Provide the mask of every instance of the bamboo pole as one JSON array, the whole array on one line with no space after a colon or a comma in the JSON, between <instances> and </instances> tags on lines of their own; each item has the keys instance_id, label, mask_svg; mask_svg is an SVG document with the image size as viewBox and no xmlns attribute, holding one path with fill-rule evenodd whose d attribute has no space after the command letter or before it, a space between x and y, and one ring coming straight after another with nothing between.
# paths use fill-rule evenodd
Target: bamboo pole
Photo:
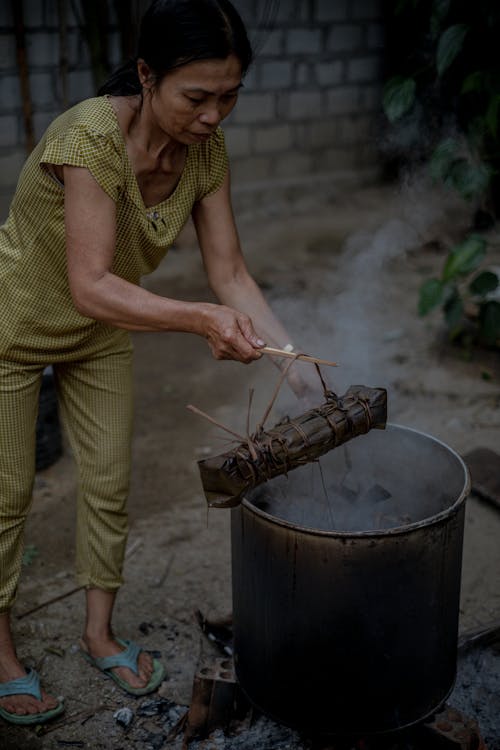
<instances>
[{"instance_id":1,"label":"bamboo pole","mask_svg":"<svg viewBox=\"0 0 500 750\"><path fill-rule=\"evenodd\" d=\"M20 85L22 102L25 137L25 147L28 154L33 150L35 143L33 120L33 112L26 49L26 47L23 0L11 0L12 15L13 15L16 46L16 54Z\"/></svg>"},{"instance_id":2,"label":"bamboo pole","mask_svg":"<svg viewBox=\"0 0 500 750\"><path fill-rule=\"evenodd\" d=\"M61 84L61 97L62 109L66 110L69 104L68 91L68 70L69 62L68 47L67 24L67 0L58 0L59 41L59 68Z\"/></svg>"},{"instance_id":3,"label":"bamboo pole","mask_svg":"<svg viewBox=\"0 0 500 750\"><path fill-rule=\"evenodd\" d=\"M83 15L84 23L83 27L89 50L91 61L91 66L94 86L97 91L104 82L110 73L109 52L108 27L109 20L108 17L108 2L103 2L103 0L86 0L81 4L81 8Z\"/></svg>"},{"instance_id":4,"label":"bamboo pole","mask_svg":"<svg viewBox=\"0 0 500 750\"><path fill-rule=\"evenodd\" d=\"M268 355L286 358L295 359L302 361L329 366L338 366L337 363L304 354L300 354L277 348L266 346L259 349L261 352Z\"/></svg>"}]
</instances>

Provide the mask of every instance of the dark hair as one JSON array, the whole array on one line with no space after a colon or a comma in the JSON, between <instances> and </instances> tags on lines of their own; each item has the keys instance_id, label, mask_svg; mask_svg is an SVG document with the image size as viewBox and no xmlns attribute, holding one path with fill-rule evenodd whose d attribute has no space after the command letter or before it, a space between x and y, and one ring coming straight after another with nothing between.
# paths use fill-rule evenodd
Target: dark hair
<instances>
[{"instance_id":1,"label":"dark hair","mask_svg":"<svg viewBox=\"0 0 500 750\"><path fill-rule=\"evenodd\" d=\"M158 84L168 71L193 61L209 59L225 59L232 53L240 60L243 75L247 70L252 60L252 50L244 24L239 14L229 0L154 0L143 16L140 26L136 58L122 65L100 88L98 93L122 96L138 94L143 90L137 74L137 60L142 59L148 64Z\"/></svg>"}]
</instances>

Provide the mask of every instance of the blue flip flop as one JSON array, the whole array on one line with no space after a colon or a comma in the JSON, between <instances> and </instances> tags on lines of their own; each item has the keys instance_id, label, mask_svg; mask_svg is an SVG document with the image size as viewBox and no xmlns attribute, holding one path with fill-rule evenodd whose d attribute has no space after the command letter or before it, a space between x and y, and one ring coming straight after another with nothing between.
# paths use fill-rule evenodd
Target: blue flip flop
<instances>
[{"instance_id":1,"label":"blue flip flop","mask_svg":"<svg viewBox=\"0 0 500 750\"><path fill-rule=\"evenodd\" d=\"M14 695L30 695L34 697L38 700L42 700L40 685L40 678L36 671L28 668L26 676L4 683L0 683L0 697L4 697ZM54 718L62 713L64 709L64 703L60 701L55 708L34 714L25 714L23 715L10 712L0 706L0 717L9 722L15 724L22 724L27 725L44 723Z\"/></svg>"},{"instance_id":2,"label":"blue flip flop","mask_svg":"<svg viewBox=\"0 0 500 750\"><path fill-rule=\"evenodd\" d=\"M139 675L138 664L138 658L140 653L143 649L133 641L124 640L117 638L116 641L125 648L118 654L107 657L93 657L86 651L82 648L80 649L83 656L86 660L105 674L113 679L123 690L132 695L139 696L145 695L156 690L164 679L167 674L162 664L157 660L153 658L153 672L147 685L141 688L135 688L117 675L112 669L116 667L126 667L132 670L135 674Z\"/></svg>"}]
</instances>

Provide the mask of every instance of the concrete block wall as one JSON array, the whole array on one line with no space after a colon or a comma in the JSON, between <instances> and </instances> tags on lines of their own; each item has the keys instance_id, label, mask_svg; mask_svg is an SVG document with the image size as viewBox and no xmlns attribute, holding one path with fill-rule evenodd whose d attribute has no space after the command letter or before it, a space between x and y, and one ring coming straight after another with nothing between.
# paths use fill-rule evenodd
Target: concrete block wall
<instances>
[{"instance_id":1,"label":"concrete block wall","mask_svg":"<svg viewBox=\"0 0 500 750\"><path fill-rule=\"evenodd\" d=\"M384 30L381 0L265 0L233 0L246 21L257 54L237 107L226 123L225 131L232 162L233 179L237 193L245 194L259 183L261 200L268 200L278 184L289 191L305 190L316 197L342 185L357 184L378 174L377 128L379 123L383 67ZM273 24L270 29L259 28L259 20L265 18Z\"/></svg>"},{"instance_id":2,"label":"concrete block wall","mask_svg":"<svg viewBox=\"0 0 500 750\"><path fill-rule=\"evenodd\" d=\"M384 30L380 0L232 0L246 22L256 53L255 61L246 78L237 106L224 125L231 160L234 190L242 203L268 199L265 187L272 193L280 185L284 191L323 193L341 183L355 184L371 178L377 173L376 131L380 108ZM57 9L57 0L23 0L35 137L39 138L50 121L63 109ZM26 154L19 78L10 2L0 3L0 94L2 105L0 116L0 211L4 214ZM68 0L68 105L94 94L87 44L82 33L81 0ZM110 48L113 64L120 63L118 33L111 17Z\"/></svg>"}]
</instances>

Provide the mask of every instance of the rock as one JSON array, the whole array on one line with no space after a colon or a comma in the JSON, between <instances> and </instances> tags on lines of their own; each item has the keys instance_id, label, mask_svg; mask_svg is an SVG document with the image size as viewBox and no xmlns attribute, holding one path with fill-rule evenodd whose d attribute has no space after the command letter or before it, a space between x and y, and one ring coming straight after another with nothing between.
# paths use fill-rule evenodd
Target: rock
<instances>
[{"instance_id":1,"label":"rock","mask_svg":"<svg viewBox=\"0 0 500 750\"><path fill-rule=\"evenodd\" d=\"M145 750L161 750L164 748L166 736L162 733L154 734L149 732L144 738L144 746Z\"/></svg>"},{"instance_id":2,"label":"rock","mask_svg":"<svg viewBox=\"0 0 500 750\"><path fill-rule=\"evenodd\" d=\"M128 728L132 723L134 718L134 714L132 710L128 707L124 707L117 710L113 715L113 717L118 724L124 728Z\"/></svg>"},{"instance_id":3,"label":"rock","mask_svg":"<svg viewBox=\"0 0 500 750\"><path fill-rule=\"evenodd\" d=\"M168 699L163 697L143 702L137 711L137 715L148 717L166 714L170 711L170 709L176 707L174 703Z\"/></svg>"}]
</instances>

